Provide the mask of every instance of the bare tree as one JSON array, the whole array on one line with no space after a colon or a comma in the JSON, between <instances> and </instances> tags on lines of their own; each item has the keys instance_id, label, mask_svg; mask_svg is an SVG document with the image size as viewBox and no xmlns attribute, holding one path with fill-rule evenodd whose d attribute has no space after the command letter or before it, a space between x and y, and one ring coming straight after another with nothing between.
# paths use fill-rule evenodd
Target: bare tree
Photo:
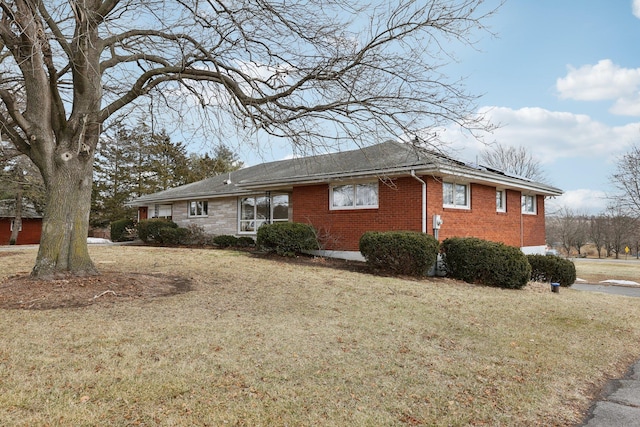
<instances>
[{"instance_id":1,"label":"bare tree","mask_svg":"<svg viewBox=\"0 0 640 427\"><path fill-rule=\"evenodd\" d=\"M86 247L92 180L92 163L102 126L117 113L143 105L143 97L154 96L153 110L163 106L175 113L175 121L185 124L205 122L214 128L205 134L224 136L229 127L253 137L286 137L299 149L350 140L360 144L371 143L374 135L387 137L454 122L469 130L482 127L483 119L473 115L475 97L466 93L461 81L445 77L440 68L452 59L452 41L473 44L473 32L484 29L484 19L495 12L483 5L484 0L379 0L370 5L342 0L76 0L1 0L0 131L40 169L48 192L40 247L32 275L45 278L57 273L98 274Z\"/></svg>"},{"instance_id":2,"label":"bare tree","mask_svg":"<svg viewBox=\"0 0 640 427\"><path fill-rule=\"evenodd\" d=\"M611 183L623 194L616 196L616 204L619 204L619 208L623 209L629 213L640 211L640 146L635 143L628 152L618 158L615 171L610 178Z\"/></svg>"},{"instance_id":3,"label":"bare tree","mask_svg":"<svg viewBox=\"0 0 640 427\"><path fill-rule=\"evenodd\" d=\"M586 238L586 233L584 217L576 214L573 210L565 207L558 214L553 216L548 219L546 227L546 232L547 236L550 241L560 243L567 256L571 256L574 247L580 257L581 252L581 248L585 242Z\"/></svg>"},{"instance_id":4,"label":"bare tree","mask_svg":"<svg viewBox=\"0 0 640 427\"><path fill-rule=\"evenodd\" d=\"M545 173L541 166L539 161L534 158L527 148L520 146L521 147L506 146L495 142L494 144L480 153L480 159L488 166L542 183L546 182Z\"/></svg>"},{"instance_id":5,"label":"bare tree","mask_svg":"<svg viewBox=\"0 0 640 427\"><path fill-rule=\"evenodd\" d=\"M588 225L588 236L591 241L594 245L596 249L599 258L601 258L601 253L602 249L606 247L607 223L607 217L603 214L598 214L600 215L590 217Z\"/></svg>"},{"instance_id":6,"label":"bare tree","mask_svg":"<svg viewBox=\"0 0 640 427\"><path fill-rule=\"evenodd\" d=\"M616 204L608 207L606 212L609 222L609 228L608 232L609 236L611 250L615 253L615 258L618 259L625 246L632 245L634 232L637 225L637 219L628 215L623 204Z\"/></svg>"}]
</instances>

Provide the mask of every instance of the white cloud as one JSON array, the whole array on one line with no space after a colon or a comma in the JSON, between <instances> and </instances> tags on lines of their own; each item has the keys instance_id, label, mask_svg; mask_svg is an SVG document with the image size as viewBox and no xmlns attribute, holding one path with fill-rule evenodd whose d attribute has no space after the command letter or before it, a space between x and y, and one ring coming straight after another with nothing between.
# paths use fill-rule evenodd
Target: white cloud
<instances>
[{"instance_id":1,"label":"white cloud","mask_svg":"<svg viewBox=\"0 0 640 427\"><path fill-rule=\"evenodd\" d=\"M640 92L633 95L635 96L622 97L618 99L610 109L610 112L614 114L640 117Z\"/></svg>"},{"instance_id":2,"label":"white cloud","mask_svg":"<svg viewBox=\"0 0 640 427\"><path fill-rule=\"evenodd\" d=\"M584 100L586 101L616 99L634 94L640 84L640 69L634 69L622 68L616 65L609 59L600 60L596 65L584 65L580 68L568 67L568 72L565 77L557 79L556 85L560 97L564 99ZM636 0L639 4L640 0Z\"/></svg>"},{"instance_id":3,"label":"white cloud","mask_svg":"<svg viewBox=\"0 0 640 427\"><path fill-rule=\"evenodd\" d=\"M561 196L549 199L545 203L545 207L547 215L552 215L557 212L559 212L564 208L568 209L577 214L581 214L594 215L605 211L608 202L606 194L602 191L598 190L582 189L573 190L567 191Z\"/></svg>"},{"instance_id":4,"label":"white cloud","mask_svg":"<svg viewBox=\"0 0 640 427\"><path fill-rule=\"evenodd\" d=\"M632 7L632 12L634 16L640 19L640 0L633 0Z\"/></svg>"},{"instance_id":5,"label":"white cloud","mask_svg":"<svg viewBox=\"0 0 640 427\"><path fill-rule=\"evenodd\" d=\"M640 123L631 123L624 126L613 127L597 121L588 116L566 112L560 112L530 107L516 110L504 107L484 107L481 112L491 122L502 126L490 134L484 136L484 143L496 142L508 146L524 146L543 164L556 162L560 159L571 159L588 158L602 160L603 164L614 160L616 155L625 152L632 143L637 142L640 135ZM485 144L474 140L461 133L449 130L443 134L457 155L467 160L474 160L480 151L486 148Z\"/></svg>"}]
</instances>

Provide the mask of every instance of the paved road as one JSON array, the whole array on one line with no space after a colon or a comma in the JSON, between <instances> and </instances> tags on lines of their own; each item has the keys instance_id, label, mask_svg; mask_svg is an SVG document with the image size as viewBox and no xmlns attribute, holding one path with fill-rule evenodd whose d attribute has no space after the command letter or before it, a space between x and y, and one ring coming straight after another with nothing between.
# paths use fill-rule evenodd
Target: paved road
<instances>
[{"instance_id":1,"label":"paved road","mask_svg":"<svg viewBox=\"0 0 640 427\"><path fill-rule=\"evenodd\" d=\"M589 291L628 296L633 297L640 297L640 286L622 286L612 285L592 284L588 284L576 283L571 286L571 289L574 289L584 291Z\"/></svg>"},{"instance_id":2,"label":"paved road","mask_svg":"<svg viewBox=\"0 0 640 427\"><path fill-rule=\"evenodd\" d=\"M622 379L612 380L606 386L603 393L603 397L592 406L582 427L613 427L617 426L632 427L640 427L640 360L632 368L627 376ZM640 297L640 286L627 286L583 284L574 284L570 288L580 290L598 292L635 297Z\"/></svg>"},{"instance_id":3,"label":"paved road","mask_svg":"<svg viewBox=\"0 0 640 427\"><path fill-rule=\"evenodd\" d=\"M622 379L609 382L605 390L605 397L593 405L590 410L588 417L582 425L584 427L613 427L617 426L626 427L640 427L640 360L632 368L627 376Z\"/></svg>"}]
</instances>

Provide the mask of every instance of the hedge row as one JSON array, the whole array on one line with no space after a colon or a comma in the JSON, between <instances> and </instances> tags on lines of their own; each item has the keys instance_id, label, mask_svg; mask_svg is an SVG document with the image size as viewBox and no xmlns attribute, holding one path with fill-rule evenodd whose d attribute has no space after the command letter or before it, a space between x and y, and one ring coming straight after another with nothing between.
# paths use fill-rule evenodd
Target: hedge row
<instances>
[{"instance_id":1,"label":"hedge row","mask_svg":"<svg viewBox=\"0 0 640 427\"><path fill-rule=\"evenodd\" d=\"M360 239L359 248L367 263L376 268L395 274L417 276L425 276L435 265L440 251L447 275L458 280L501 288L520 289L531 280L558 283L562 286L570 286L576 279L575 267L572 262L555 256L535 255L526 255L518 248L475 238L448 238L440 244L433 236L417 232L391 231L387 232L367 232ZM284 256L292 256L319 248L316 231L309 224L283 222L263 225L258 230L256 244L262 249ZM193 238L194 230L179 227L172 221L157 219L139 221L137 228L138 235L143 241L164 244L181 244ZM221 235L213 238L212 242L220 247L252 246L254 242L252 238ZM117 230L125 229L127 224L117 224Z\"/></svg>"},{"instance_id":2,"label":"hedge row","mask_svg":"<svg viewBox=\"0 0 640 427\"><path fill-rule=\"evenodd\" d=\"M248 236L237 237L232 235L220 235L212 237L207 235L201 226L194 225L190 225L186 228L180 228L174 221L163 219L153 218L139 221L136 227L139 239L147 243L152 242L162 244L174 245L185 244L207 245L212 244L222 248L231 247L247 247L255 245L254 239Z\"/></svg>"}]
</instances>

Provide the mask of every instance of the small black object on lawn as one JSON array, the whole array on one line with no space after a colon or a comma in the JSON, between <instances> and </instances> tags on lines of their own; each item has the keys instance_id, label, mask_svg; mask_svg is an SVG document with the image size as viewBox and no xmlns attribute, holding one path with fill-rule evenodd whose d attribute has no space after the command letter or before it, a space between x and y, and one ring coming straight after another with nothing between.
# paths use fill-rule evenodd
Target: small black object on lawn
<instances>
[{"instance_id":1,"label":"small black object on lawn","mask_svg":"<svg viewBox=\"0 0 640 427\"><path fill-rule=\"evenodd\" d=\"M554 293L559 293L560 285L559 283L551 283L551 291Z\"/></svg>"}]
</instances>

